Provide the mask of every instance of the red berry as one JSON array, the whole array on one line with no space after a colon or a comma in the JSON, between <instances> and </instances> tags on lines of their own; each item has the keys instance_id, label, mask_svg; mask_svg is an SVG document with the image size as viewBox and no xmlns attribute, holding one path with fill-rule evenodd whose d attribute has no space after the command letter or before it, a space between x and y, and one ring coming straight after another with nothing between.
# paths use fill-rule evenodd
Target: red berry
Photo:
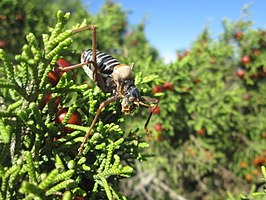
<instances>
[{"instance_id":1,"label":"red berry","mask_svg":"<svg viewBox=\"0 0 266 200\"><path fill-rule=\"evenodd\" d=\"M239 40L243 37L243 33L241 31L237 31L236 33L235 31L234 38L238 40Z\"/></svg>"},{"instance_id":2,"label":"red berry","mask_svg":"<svg viewBox=\"0 0 266 200\"><path fill-rule=\"evenodd\" d=\"M63 68L66 67L71 66L71 63L65 59L63 58L59 58L56 63L58 66Z\"/></svg>"},{"instance_id":3,"label":"red berry","mask_svg":"<svg viewBox=\"0 0 266 200\"><path fill-rule=\"evenodd\" d=\"M154 86L152 89L152 93L153 93L156 94L154 93L164 92L164 87L160 85L156 85L158 86Z\"/></svg>"},{"instance_id":4,"label":"red berry","mask_svg":"<svg viewBox=\"0 0 266 200\"><path fill-rule=\"evenodd\" d=\"M266 162L266 157L262 156L258 156L253 160L253 164L256 166L259 166L265 164Z\"/></svg>"},{"instance_id":5,"label":"red berry","mask_svg":"<svg viewBox=\"0 0 266 200\"><path fill-rule=\"evenodd\" d=\"M246 72L247 71L241 68L238 68L236 72L236 76L238 76L240 78L244 78Z\"/></svg>"},{"instance_id":6,"label":"red berry","mask_svg":"<svg viewBox=\"0 0 266 200\"><path fill-rule=\"evenodd\" d=\"M53 70L57 73L60 78L65 72L65 71L60 70L59 67L63 69L64 68L72 65L71 64L71 63L67 61L67 60L63 58L59 58L56 63L56 65Z\"/></svg>"},{"instance_id":7,"label":"red berry","mask_svg":"<svg viewBox=\"0 0 266 200\"><path fill-rule=\"evenodd\" d=\"M0 15L0 20L6 21L8 18L6 15Z\"/></svg>"},{"instance_id":8,"label":"red berry","mask_svg":"<svg viewBox=\"0 0 266 200\"><path fill-rule=\"evenodd\" d=\"M0 40L0 48L3 48L7 46L7 42L3 40Z\"/></svg>"},{"instance_id":9,"label":"red berry","mask_svg":"<svg viewBox=\"0 0 266 200\"><path fill-rule=\"evenodd\" d=\"M251 78L254 79L258 79L260 76L260 74L256 72L255 73L250 75Z\"/></svg>"},{"instance_id":10,"label":"red berry","mask_svg":"<svg viewBox=\"0 0 266 200\"><path fill-rule=\"evenodd\" d=\"M73 199L75 200L85 200L85 198L81 196L78 196Z\"/></svg>"},{"instance_id":11,"label":"red berry","mask_svg":"<svg viewBox=\"0 0 266 200\"><path fill-rule=\"evenodd\" d=\"M52 94L50 93L46 93L43 97L40 104L39 105L39 109L42 110L49 100L50 101L52 98Z\"/></svg>"},{"instance_id":12,"label":"red berry","mask_svg":"<svg viewBox=\"0 0 266 200\"><path fill-rule=\"evenodd\" d=\"M251 182L253 178L254 177L250 174L246 174L245 178L247 182Z\"/></svg>"},{"instance_id":13,"label":"red berry","mask_svg":"<svg viewBox=\"0 0 266 200\"><path fill-rule=\"evenodd\" d=\"M41 101L39 105L39 109L42 110L45 106L52 98L52 93L49 92L44 95L42 100ZM58 98L55 99L54 104L54 108L57 108L61 100L59 96Z\"/></svg>"},{"instance_id":14,"label":"red berry","mask_svg":"<svg viewBox=\"0 0 266 200\"><path fill-rule=\"evenodd\" d=\"M15 18L15 20L19 21L23 21L24 20L24 16L22 15L16 15Z\"/></svg>"},{"instance_id":15,"label":"red berry","mask_svg":"<svg viewBox=\"0 0 266 200\"><path fill-rule=\"evenodd\" d=\"M244 93L246 94L243 94L242 99L246 101L248 101L251 97L248 93Z\"/></svg>"},{"instance_id":16,"label":"red berry","mask_svg":"<svg viewBox=\"0 0 266 200\"><path fill-rule=\"evenodd\" d=\"M199 79L195 79L192 81L196 84L202 83L201 82L201 80Z\"/></svg>"},{"instance_id":17,"label":"red berry","mask_svg":"<svg viewBox=\"0 0 266 200\"><path fill-rule=\"evenodd\" d=\"M262 72L262 74L260 74L264 77L266 77L266 67L263 67Z\"/></svg>"},{"instance_id":18,"label":"red berry","mask_svg":"<svg viewBox=\"0 0 266 200\"><path fill-rule=\"evenodd\" d=\"M158 135L157 138L157 139L159 142L163 141L163 136L162 135Z\"/></svg>"},{"instance_id":19,"label":"red berry","mask_svg":"<svg viewBox=\"0 0 266 200\"><path fill-rule=\"evenodd\" d=\"M54 71L49 72L48 77L48 82L52 84L50 85L54 86L52 87L57 86L55 85L59 82L60 78L59 74L53 70Z\"/></svg>"},{"instance_id":20,"label":"red berry","mask_svg":"<svg viewBox=\"0 0 266 200\"><path fill-rule=\"evenodd\" d=\"M185 56L188 56L190 53L189 49L188 51L187 49L184 53Z\"/></svg>"},{"instance_id":21,"label":"red berry","mask_svg":"<svg viewBox=\"0 0 266 200\"><path fill-rule=\"evenodd\" d=\"M184 55L179 53L177 56L178 56L178 60L182 60L184 56Z\"/></svg>"},{"instance_id":22,"label":"red berry","mask_svg":"<svg viewBox=\"0 0 266 200\"><path fill-rule=\"evenodd\" d=\"M163 84L163 89L168 90L173 90L174 86L173 88L173 84L167 81Z\"/></svg>"},{"instance_id":23,"label":"red berry","mask_svg":"<svg viewBox=\"0 0 266 200\"><path fill-rule=\"evenodd\" d=\"M162 131L163 129L163 128L162 124L158 123L156 123L156 125L155 123L153 127L155 131Z\"/></svg>"},{"instance_id":24,"label":"red berry","mask_svg":"<svg viewBox=\"0 0 266 200\"><path fill-rule=\"evenodd\" d=\"M253 171L253 175L258 176L260 175L260 171L258 169L254 169Z\"/></svg>"},{"instance_id":25,"label":"red berry","mask_svg":"<svg viewBox=\"0 0 266 200\"><path fill-rule=\"evenodd\" d=\"M248 165L245 161L241 161L240 163L240 167L243 168L247 168L248 166Z\"/></svg>"},{"instance_id":26,"label":"red berry","mask_svg":"<svg viewBox=\"0 0 266 200\"><path fill-rule=\"evenodd\" d=\"M59 58L57 61L55 66L51 72L49 72L48 77L48 82L50 82L54 88L55 85L56 87L56 85L59 81L61 77L65 72L59 69L59 67L63 68L71 65L71 63L66 60L62 58Z\"/></svg>"},{"instance_id":27,"label":"red berry","mask_svg":"<svg viewBox=\"0 0 266 200\"><path fill-rule=\"evenodd\" d=\"M68 124L70 124L81 125L82 121L82 119L80 113L77 111L75 111L71 116L67 123ZM68 111L68 108L63 108L57 111L55 121L57 124L61 124L63 121ZM72 130L71 128L66 127L65 126L64 131L69 132L73 131Z\"/></svg>"},{"instance_id":28,"label":"red berry","mask_svg":"<svg viewBox=\"0 0 266 200\"><path fill-rule=\"evenodd\" d=\"M132 46L136 46L138 43L138 41L137 40L133 40L130 42Z\"/></svg>"},{"instance_id":29,"label":"red berry","mask_svg":"<svg viewBox=\"0 0 266 200\"><path fill-rule=\"evenodd\" d=\"M59 97L57 97L54 102L54 107L57 108L58 107L61 100L61 98Z\"/></svg>"},{"instance_id":30,"label":"red berry","mask_svg":"<svg viewBox=\"0 0 266 200\"><path fill-rule=\"evenodd\" d=\"M254 56L257 56L261 54L259 53L261 53L259 49L254 49L252 52Z\"/></svg>"},{"instance_id":31,"label":"red berry","mask_svg":"<svg viewBox=\"0 0 266 200\"><path fill-rule=\"evenodd\" d=\"M204 136L206 132L205 129L201 128L202 129L196 130L197 135L203 136L203 134Z\"/></svg>"},{"instance_id":32,"label":"red berry","mask_svg":"<svg viewBox=\"0 0 266 200\"><path fill-rule=\"evenodd\" d=\"M246 55L241 58L241 63L245 65L249 63L250 63L251 59L250 60L250 56Z\"/></svg>"},{"instance_id":33,"label":"red berry","mask_svg":"<svg viewBox=\"0 0 266 200\"><path fill-rule=\"evenodd\" d=\"M152 107L148 109L150 110L148 111L153 112L153 114L159 114L160 112L160 108L158 106L155 108Z\"/></svg>"}]
</instances>

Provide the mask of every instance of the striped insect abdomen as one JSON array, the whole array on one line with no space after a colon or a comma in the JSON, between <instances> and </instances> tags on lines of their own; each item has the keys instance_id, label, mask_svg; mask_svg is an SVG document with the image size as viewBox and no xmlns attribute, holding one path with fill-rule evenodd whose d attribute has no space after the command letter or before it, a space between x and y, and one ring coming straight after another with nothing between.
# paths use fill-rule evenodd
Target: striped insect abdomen
<instances>
[{"instance_id":1,"label":"striped insect abdomen","mask_svg":"<svg viewBox=\"0 0 266 200\"><path fill-rule=\"evenodd\" d=\"M116 59L112 57L112 56L100 51L96 50L96 55L97 65L99 69L105 83L105 88L100 88L106 92L113 92L114 88L114 85L112 75L111 77L114 67L120 64L120 62ZM94 60L92 58L93 53L91 49L84 51L81 57L81 62L86 62ZM93 77L95 76L93 74L95 70L93 64L87 64L89 65L84 65L83 68L85 72L91 79L95 81Z\"/></svg>"}]
</instances>

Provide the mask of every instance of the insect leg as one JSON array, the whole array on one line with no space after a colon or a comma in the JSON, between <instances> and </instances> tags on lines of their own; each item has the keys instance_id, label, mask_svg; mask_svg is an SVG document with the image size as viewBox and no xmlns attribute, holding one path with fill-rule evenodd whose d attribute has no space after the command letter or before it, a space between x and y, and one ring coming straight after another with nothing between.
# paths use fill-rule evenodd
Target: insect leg
<instances>
[{"instance_id":1,"label":"insect leg","mask_svg":"<svg viewBox=\"0 0 266 200\"><path fill-rule=\"evenodd\" d=\"M76 33L81 32L87 30L91 30L92 32L92 48L93 56L92 61L95 63L97 63L96 52L96 27L92 25L89 25L87 26L76 29L75 29L71 32Z\"/></svg>"},{"instance_id":2,"label":"insect leg","mask_svg":"<svg viewBox=\"0 0 266 200\"><path fill-rule=\"evenodd\" d=\"M154 111L158 106L159 102L159 100L155 98L146 97L142 97L142 101L148 102L150 103L154 103L155 105L156 106L151 106L146 104L142 102L140 102L140 105L149 106L147 107L152 108L150 113L148 117L144 126L145 132L146 130L147 135L150 135L151 134L148 128L147 128L151 118Z\"/></svg>"},{"instance_id":3,"label":"insect leg","mask_svg":"<svg viewBox=\"0 0 266 200\"><path fill-rule=\"evenodd\" d=\"M65 67L60 67L58 68L62 71L68 71L74 69L79 68L85 65L92 64L94 63L91 61L86 61L88 62L80 63L78 64Z\"/></svg>"},{"instance_id":4,"label":"insect leg","mask_svg":"<svg viewBox=\"0 0 266 200\"><path fill-rule=\"evenodd\" d=\"M90 134L98 119L103 108L109 104L110 103L115 101L120 97L116 96L115 96L108 98L108 99L101 103L98 109L97 110L93 120L85 136L84 137L82 142L78 150L78 154L79 156L82 152L84 148L86 142Z\"/></svg>"},{"instance_id":5,"label":"insect leg","mask_svg":"<svg viewBox=\"0 0 266 200\"><path fill-rule=\"evenodd\" d=\"M105 86L104 81L102 76L98 65L97 64L97 60L96 51L97 47L96 40L96 27L92 25L89 25L87 26L76 29L75 29L71 32L76 33L81 32L87 30L91 30L92 32L92 63L94 67L93 76L93 80L98 86L104 90L105 90Z\"/></svg>"}]
</instances>

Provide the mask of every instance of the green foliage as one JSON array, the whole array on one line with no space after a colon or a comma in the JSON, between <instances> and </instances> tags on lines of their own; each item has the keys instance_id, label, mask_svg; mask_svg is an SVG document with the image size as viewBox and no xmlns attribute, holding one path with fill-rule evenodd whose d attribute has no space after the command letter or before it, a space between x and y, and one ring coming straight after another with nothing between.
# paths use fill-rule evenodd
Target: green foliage
<instances>
[{"instance_id":1,"label":"green foliage","mask_svg":"<svg viewBox=\"0 0 266 200\"><path fill-rule=\"evenodd\" d=\"M71 73L64 73L57 84L53 85L48 78L58 59L67 49L71 48L73 33L72 29L64 29L71 15L58 10L57 17L57 22L54 28L49 28L49 33L43 34L43 40L38 40L32 32L26 36L27 43L23 46L21 54L16 55L14 63L4 50L0 48L0 55L2 70L0 80L1 87L0 94L1 102L0 119L1 135L0 139L1 157L1 188L0 193L1 199L70 199L74 197L88 197L94 199L104 198L111 199L125 199L118 189L117 184L121 178L127 178L133 175L134 171L134 159L144 160L141 151L148 145L137 136L135 131L123 132L118 123L123 121L122 117L112 115L117 105L111 105L104 109L99 122L94 129L94 133L88 142L81 156L77 156L77 150L90 123L94 117L95 111L103 100L107 98L108 94L104 94L97 88L89 88L89 84L77 85L71 79ZM55 104L56 98L60 98L59 108L69 107L65 117L61 124L56 123L56 112L58 108ZM67 124L73 113L77 111L82 114L82 124ZM52 97L48 100L44 98L47 94Z\"/></svg>"}]
</instances>

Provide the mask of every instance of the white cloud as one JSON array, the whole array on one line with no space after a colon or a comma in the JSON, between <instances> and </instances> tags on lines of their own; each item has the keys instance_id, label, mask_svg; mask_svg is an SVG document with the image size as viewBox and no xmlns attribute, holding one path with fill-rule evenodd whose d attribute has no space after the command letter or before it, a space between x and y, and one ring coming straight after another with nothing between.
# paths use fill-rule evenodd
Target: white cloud
<instances>
[{"instance_id":1,"label":"white cloud","mask_svg":"<svg viewBox=\"0 0 266 200\"><path fill-rule=\"evenodd\" d=\"M172 62L176 61L177 57L176 56L176 52L163 52L161 53L160 54L161 58L163 59L166 64L168 64Z\"/></svg>"}]
</instances>

